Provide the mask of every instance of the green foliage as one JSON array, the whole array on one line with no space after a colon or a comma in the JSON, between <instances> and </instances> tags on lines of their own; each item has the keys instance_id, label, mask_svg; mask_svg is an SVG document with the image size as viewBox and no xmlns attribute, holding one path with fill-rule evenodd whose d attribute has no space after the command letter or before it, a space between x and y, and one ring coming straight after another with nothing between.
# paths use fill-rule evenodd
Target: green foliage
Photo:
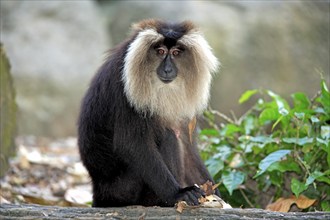
<instances>
[{"instance_id":1,"label":"green foliage","mask_svg":"<svg viewBox=\"0 0 330 220\"><path fill-rule=\"evenodd\" d=\"M319 200L313 208L317 210L330 211L330 94L325 81L321 80L321 91L310 100L304 93L295 93L291 95L291 100L286 100L274 92L267 90L248 90L239 98L239 104L247 101L253 96L259 96L258 101L241 118L233 120L221 113L211 110L205 113L211 127L200 132L200 140L208 146L202 151L202 155L211 174L217 182L221 182L219 189L224 199L234 206L253 207L263 207L281 197L287 197L293 194L297 197L302 194L310 198ZM227 121L218 126L216 122L216 115Z\"/></svg>"}]
</instances>

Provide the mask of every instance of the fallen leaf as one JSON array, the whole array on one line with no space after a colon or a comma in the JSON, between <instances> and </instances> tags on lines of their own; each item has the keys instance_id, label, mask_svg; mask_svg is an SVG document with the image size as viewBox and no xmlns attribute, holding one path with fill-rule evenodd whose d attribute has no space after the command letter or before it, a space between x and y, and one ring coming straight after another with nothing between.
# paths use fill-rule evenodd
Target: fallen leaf
<instances>
[{"instance_id":1,"label":"fallen leaf","mask_svg":"<svg viewBox=\"0 0 330 220\"><path fill-rule=\"evenodd\" d=\"M185 208L189 206L188 205L185 201L179 201L176 205L176 211L180 213L182 213Z\"/></svg>"},{"instance_id":2,"label":"fallen leaf","mask_svg":"<svg viewBox=\"0 0 330 220\"><path fill-rule=\"evenodd\" d=\"M53 206L58 204L59 202L59 200L58 199L54 200L47 199L40 197L29 195L22 195L24 198L25 202L35 204L46 205Z\"/></svg>"},{"instance_id":3,"label":"fallen leaf","mask_svg":"<svg viewBox=\"0 0 330 220\"><path fill-rule=\"evenodd\" d=\"M31 165L27 157L26 156L22 156L20 160L18 166L19 164L20 169L30 169L31 167Z\"/></svg>"},{"instance_id":4,"label":"fallen leaf","mask_svg":"<svg viewBox=\"0 0 330 220\"><path fill-rule=\"evenodd\" d=\"M195 129L197 121L196 117L195 117L189 122L188 126L189 132L189 136L191 144L192 144L193 140L193 133Z\"/></svg>"},{"instance_id":5,"label":"fallen leaf","mask_svg":"<svg viewBox=\"0 0 330 220\"><path fill-rule=\"evenodd\" d=\"M200 206L207 207L228 208L232 208L232 207L221 199L221 198L214 194L215 193L215 189L219 186L220 183L213 185L213 183L212 182L208 180L207 182L199 186L205 192L206 196L204 197L199 198L198 202L202 205Z\"/></svg>"},{"instance_id":6,"label":"fallen leaf","mask_svg":"<svg viewBox=\"0 0 330 220\"><path fill-rule=\"evenodd\" d=\"M221 184L219 183L218 183L212 186L213 191L214 190L218 188L217 187Z\"/></svg>"},{"instance_id":7,"label":"fallen leaf","mask_svg":"<svg viewBox=\"0 0 330 220\"><path fill-rule=\"evenodd\" d=\"M198 200L199 203L202 204L206 202L207 202L207 201L206 197L200 197Z\"/></svg>"},{"instance_id":8,"label":"fallen leaf","mask_svg":"<svg viewBox=\"0 0 330 220\"><path fill-rule=\"evenodd\" d=\"M275 202L271 204L267 205L266 209L268 210L282 212L288 212L290 208L293 203L294 202L290 199L280 198Z\"/></svg>"},{"instance_id":9,"label":"fallen leaf","mask_svg":"<svg viewBox=\"0 0 330 220\"><path fill-rule=\"evenodd\" d=\"M205 201L200 204L204 207L212 207L223 208L223 205L220 203L219 202L215 196L216 195L208 195L210 196L206 196L204 199L204 200Z\"/></svg>"},{"instance_id":10,"label":"fallen leaf","mask_svg":"<svg viewBox=\"0 0 330 220\"><path fill-rule=\"evenodd\" d=\"M200 187L205 193L207 197L208 196L211 195L215 193L215 189L217 188L218 185L215 185L213 186L213 183L212 182L208 180L209 181L205 182L202 186L201 184ZM217 187L213 187L215 186L216 186Z\"/></svg>"},{"instance_id":11,"label":"fallen leaf","mask_svg":"<svg viewBox=\"0 0 330 220\"><path fill-rule=\"evenodd\" d=\"M298 208L305 209L313 205L316 201L316 199L310 199L303 195L300 195L297 199L295 196L291 196L294 197L296 199L296 203L298 207Z\"/></svg>"},{"instance_id":12,"label":"fallen leaf","mask_svg":"<svg viewBox=\"0 0 330 220\"><path fill-rule=\"evenodd\" d=\"M298 198L294 196L292 196L288 198L280 198L273 203L268 205L266 208L268 210L282 212L288 212L293 204L295 204L301 209L305 209L313 205L316 201L316 199L310 199L303 195L300 195Z\"/></svg>"},{"instance_id":13,"label":"fallen leaf","mask_svg":"<svg viewBox=\"0 0 330 220\"><path fill-rule=\"evenodd\" d=\"M92 193L85 187L87 186L83 186L81 187L77 187L68 189L66 192L64 197L66 201L73 203L85 205L92 201Z\"/></svg>"},{"instance_id":14,"label":"fallen leaf","mask_svg":"<svg viewBox=\"0 0 330 220\"><path fill-rule=\"evenodd\" d=\"M204 198L202 203L201 204L202 207L217 208L221 208L225 209L232 208L231 205L230 205L222 200L221 198L216 195L209 195Z\"/></svg>"},{"instance_id":15,"label":"fallen leaf","mask_svg":"<svg viewBox=\"0 0 330 220\"><path fill-rule=\"evenodd\" d=\"M10 202L1 196L0 197L0 204L10 204Z\"/></svg>"}]
</instances>

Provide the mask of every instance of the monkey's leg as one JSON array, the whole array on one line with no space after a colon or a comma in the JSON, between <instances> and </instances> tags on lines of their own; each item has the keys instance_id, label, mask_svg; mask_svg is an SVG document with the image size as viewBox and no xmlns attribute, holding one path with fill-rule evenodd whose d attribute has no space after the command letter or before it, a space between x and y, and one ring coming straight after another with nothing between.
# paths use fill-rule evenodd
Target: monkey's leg
<instances>
[{"instance_id":1,"label":"monkey's leg","mask_svg":"<svg viewBox=\"0 0 330 220\"><path fill-rule=\"evenodd\" d=\"M114 181L110 182L105 179L99 181L93 180L93 207L115 207L122 206L135 205L139 204L139 202L141 195L143 182L132 173L125 173L125 174L118 176Z\"/></svg>"}]
</instances>

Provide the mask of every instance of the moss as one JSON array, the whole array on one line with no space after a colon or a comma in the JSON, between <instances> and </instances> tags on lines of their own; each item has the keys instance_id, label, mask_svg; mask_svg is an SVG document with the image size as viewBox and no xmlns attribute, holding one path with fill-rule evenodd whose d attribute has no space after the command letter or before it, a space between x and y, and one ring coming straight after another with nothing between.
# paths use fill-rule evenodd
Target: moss
<instances>
[{"instance_id":1,"label":"moss","mask_svg":"<svg viewBox=\"0 0 330 220\"><path fill-rule=\"evenodd\" d=\"M10 72L10 65L5 53L5 51L2 44L0 44L1 61L0 66L1 70L0 75L0 123L0 142L1 146L0 159L0 178L4 175L9 166L8 162L8 158L15 155L15 145L14 140L16 133L17 128L16 125L16 120L17 106L15 100L15 92L12 78Z\"/></svg>"}]
</instances>

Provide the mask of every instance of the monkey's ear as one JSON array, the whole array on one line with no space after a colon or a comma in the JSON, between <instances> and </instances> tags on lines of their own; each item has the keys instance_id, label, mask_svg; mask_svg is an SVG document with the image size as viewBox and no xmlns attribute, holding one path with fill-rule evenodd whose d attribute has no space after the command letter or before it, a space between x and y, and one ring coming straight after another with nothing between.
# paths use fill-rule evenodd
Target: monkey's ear
<instances>
[{"instance_id":1,"label":"monkey's ear","mask_svg":"<svg viewBox=\"0 0 330 220\"><path fill-rule=\"evenodd\" d=\"M147 29L152 29L157 30L157 28L163 23L159 20L155 19L147 19L143 20L137 23L134 23L132 26L132 30L135 31L139 32L140 31Z\"/></svg>"},{"instance_id":2,"label":"monkey's ear","mask_svg":"<svg viewBox=\"0 0 330 220\"><path fill-rule=\"evenodd\" d=\"M198 30L199 32L199 30L192 21L188 20L184 21L180 24L184 27L184 29L188 32L193 30L197 32Z\"/></svg>"}]
</instances>

